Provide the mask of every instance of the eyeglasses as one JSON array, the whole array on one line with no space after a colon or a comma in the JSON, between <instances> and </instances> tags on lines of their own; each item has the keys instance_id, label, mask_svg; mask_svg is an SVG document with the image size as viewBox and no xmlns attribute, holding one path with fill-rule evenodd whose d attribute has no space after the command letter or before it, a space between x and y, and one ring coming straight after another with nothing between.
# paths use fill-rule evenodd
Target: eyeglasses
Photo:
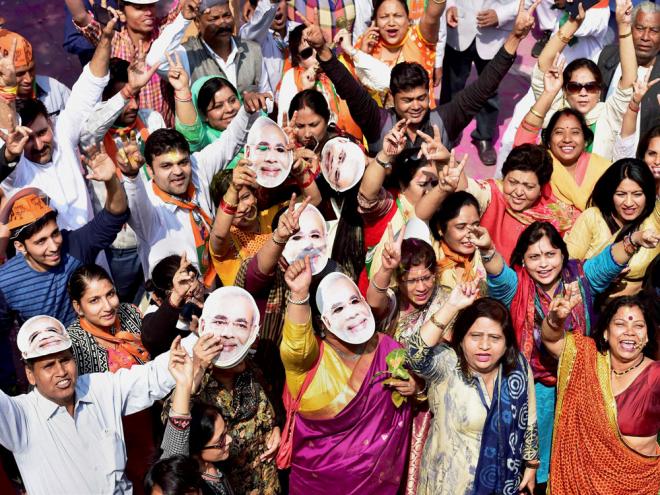
<instances>
[{"instance_id":1,"label":"eyeglasses","mask_svg":"<svg viewBox=\"0 0 660 495\"><path fill-rule=\"evenodd\" d=\"M422 282L423 285L428 285L433 282L435 278L435 274L431 274L424 276L411 279L404 280L404 283L409 287L414 287L418 282Z\"/></svg>"},{"instance_id":2,"label":"eyeglasses","mask_svg":"<svg viewBox=\"0 0 660 495\"><path fill-rule=\"evenodd\" d=\"M217 444L209 445L202 447L201 450L219 449L223 449L226 445L227 431L229 431L225 428L222 433L219 441Z\"/></svg>"},{"instance_id":3,"label":"eyeglasses","mask_svg":"<svg viewBox=\"0 0 660 495\"><path fill-rule=\"evenodd\" d=\"M580 93L583 88L589 93L593 94L599 92L601 89L600 84L595 81L591 81L583 84L571 81L566 84L566 89L568 93L572 94L576 94Z\"/></svg>"},{"instance_id":4,"label":"eyeglasses","mask_svg":"<svg viewBox=\"0 0 660 495\"><path fill-rule=\"evenodd\" d=\"M305 60L309 58L313 55L314 51L314 50L311 46L300 51L299 54L301 60Z\"/></svg>"}]
</instances>

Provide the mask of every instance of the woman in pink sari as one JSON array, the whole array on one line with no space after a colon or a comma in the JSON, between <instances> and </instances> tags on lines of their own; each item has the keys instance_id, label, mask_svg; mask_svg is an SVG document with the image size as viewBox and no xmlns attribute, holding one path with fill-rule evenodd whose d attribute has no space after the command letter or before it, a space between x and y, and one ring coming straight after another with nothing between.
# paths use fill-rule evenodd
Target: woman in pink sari
<instances>
[{"instance_id":1,"label":"woman in pink sari","mask_svg":"<svg viewBox=\"0 0 660 495\"><path fill-rule=\"evenodd\" d=\"M288 426L293 428L290 485L290 494L326 493L396 495L402 484L410 439L410 401L405 401L397 407L391 397L394 390L408 397L419 391L414 379L388 381L389 386L382 386L387 377L388 353L402 347L387 335L374 333L375 322L370 308L352 281L342 273L330 273L319 284L315 299L323 323L324 338L317 337L312 326L309 287L311 280L311 267L308 258L294 262L286 272L285 279L290 290L280 351L287 378L285 394L289 393ZM290 428L285 427L284 449ZM402 364L405 356L402 352L400 359Z\"/></svg>"}]
</instances>

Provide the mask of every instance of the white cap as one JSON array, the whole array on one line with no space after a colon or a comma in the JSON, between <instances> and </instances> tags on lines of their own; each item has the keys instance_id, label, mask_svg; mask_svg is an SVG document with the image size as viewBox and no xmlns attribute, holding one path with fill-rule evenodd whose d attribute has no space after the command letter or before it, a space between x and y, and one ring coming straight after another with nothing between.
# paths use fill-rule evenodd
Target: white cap
<instances>
[{"instance_id":1,"label":"white cap","mask_svg":"<svg viewBox=\"0 0 660 495\"><path fill-rule=\"evenodd\" d=\"M141 5L145 5L154 4L158 2L160 0L124 0L125 3Z\"/></svg>"},{"instance_id":2,"label":"white cap","mask_svg":"<svg viewBox=\"0 0 660 495\"><path fill-rule=\"evenodd\" d=\"M17 345L22 355L23 359L32 359L57 353L69 349L72 345L71 340L63 324L55 318L45 315L38 315L27 320L21 327L17 336Z\"/></svg>"},{"instance_id":3,"label":"white cap","mask_svg":"<svg viewBox=\"0 0 660 495\"><path fill-rule=\"evenodd\" d=\"M421 240L433 247L431 232L429 227L427 223L413 216L406 224L405 230L404 239L409 239L413 238Z\"/></svg>"}]
</instances>

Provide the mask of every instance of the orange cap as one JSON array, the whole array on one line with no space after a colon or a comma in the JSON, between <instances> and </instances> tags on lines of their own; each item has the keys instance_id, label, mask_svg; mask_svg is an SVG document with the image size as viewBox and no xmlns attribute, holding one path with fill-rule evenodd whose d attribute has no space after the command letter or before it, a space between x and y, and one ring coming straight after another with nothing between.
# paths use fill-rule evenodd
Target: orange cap
<instances>
[{"instance_id":1,"label":"orange cap","mask_svg":"<svg viewBox=\"0 0 660 495\"><path fill-rule=\"evenodd\" d=\"M0 50L5 57L8 54L12 47L13 41L17 41L14 61L15 67L27 67L33 62L33 52L31 44L22 36L17 33L4 29L0 29Z\"/></svg>"},{"instance_id":2,"label":"orange cap","mask_svg":"<svg viewBox=\"0 0 660 495\"><path fill-rule=\"evenodd\" d=\"M0 222L7 224L8 228L11 230L34 223L48 213L54 211L47 203L48 197L40 190L36 188L25 188L20 191L11 198L3 210L0 214Z\"/></svg>"}]
</instances>

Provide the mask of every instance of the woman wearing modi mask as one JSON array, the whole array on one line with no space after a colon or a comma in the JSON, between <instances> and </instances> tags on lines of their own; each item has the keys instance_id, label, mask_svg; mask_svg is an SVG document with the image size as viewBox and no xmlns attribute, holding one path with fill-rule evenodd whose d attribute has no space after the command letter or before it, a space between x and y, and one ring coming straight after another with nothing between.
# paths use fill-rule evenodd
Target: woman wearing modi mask
<instances>
[{"instance_id":1,"label":"woman wearing modi mask","mask_svg":"<svg viewBox=\"0 0 660 495\"><path fill-rule=\"evenodd\" d=\"M399 492L404 474L410 436L410 406L408 400L396 407L391 396L392 388L383 386L384 374L388 368L386 358L390 352L400 348L399 344L384 334L374 333L375 323L371 310L353 282L343 274L331 273L322 280L316 292L315 301L321 316L324 338L315 336L309 299L312 270L308 257L291 263L284 276L290 291L280 351L287 378L285 394L290 394L285 440L280 456L290 448L290 493L327 493L329 486L334 493L392 495ZM411 396L418 390L415 380L396 380L391 385L402 395ZM286 466L285 460L278 456L280 468Z\"/></svg>"},{"instance_id":2,"label":"woman wearing modi mask","mask_svg":"<svg viewBox=\"0 0 660 495\"><path fill-rule=\"evenodd\" d=\"M246 355L259 334L260 316L258 308L251 294L238 287L230 286L217 289L206 299L199 324L200 337L209 332L221 338L222 350L202 380L198 401L216 407L228 425L227 434L232 438L226 472L235 494L248 494L254 491L260 494L271 495L280 493L280 486L274 460L280 441L280 429L275 423L275 414L260 382L263 378L260 371Z\"/></svg>"}]
</instances>

